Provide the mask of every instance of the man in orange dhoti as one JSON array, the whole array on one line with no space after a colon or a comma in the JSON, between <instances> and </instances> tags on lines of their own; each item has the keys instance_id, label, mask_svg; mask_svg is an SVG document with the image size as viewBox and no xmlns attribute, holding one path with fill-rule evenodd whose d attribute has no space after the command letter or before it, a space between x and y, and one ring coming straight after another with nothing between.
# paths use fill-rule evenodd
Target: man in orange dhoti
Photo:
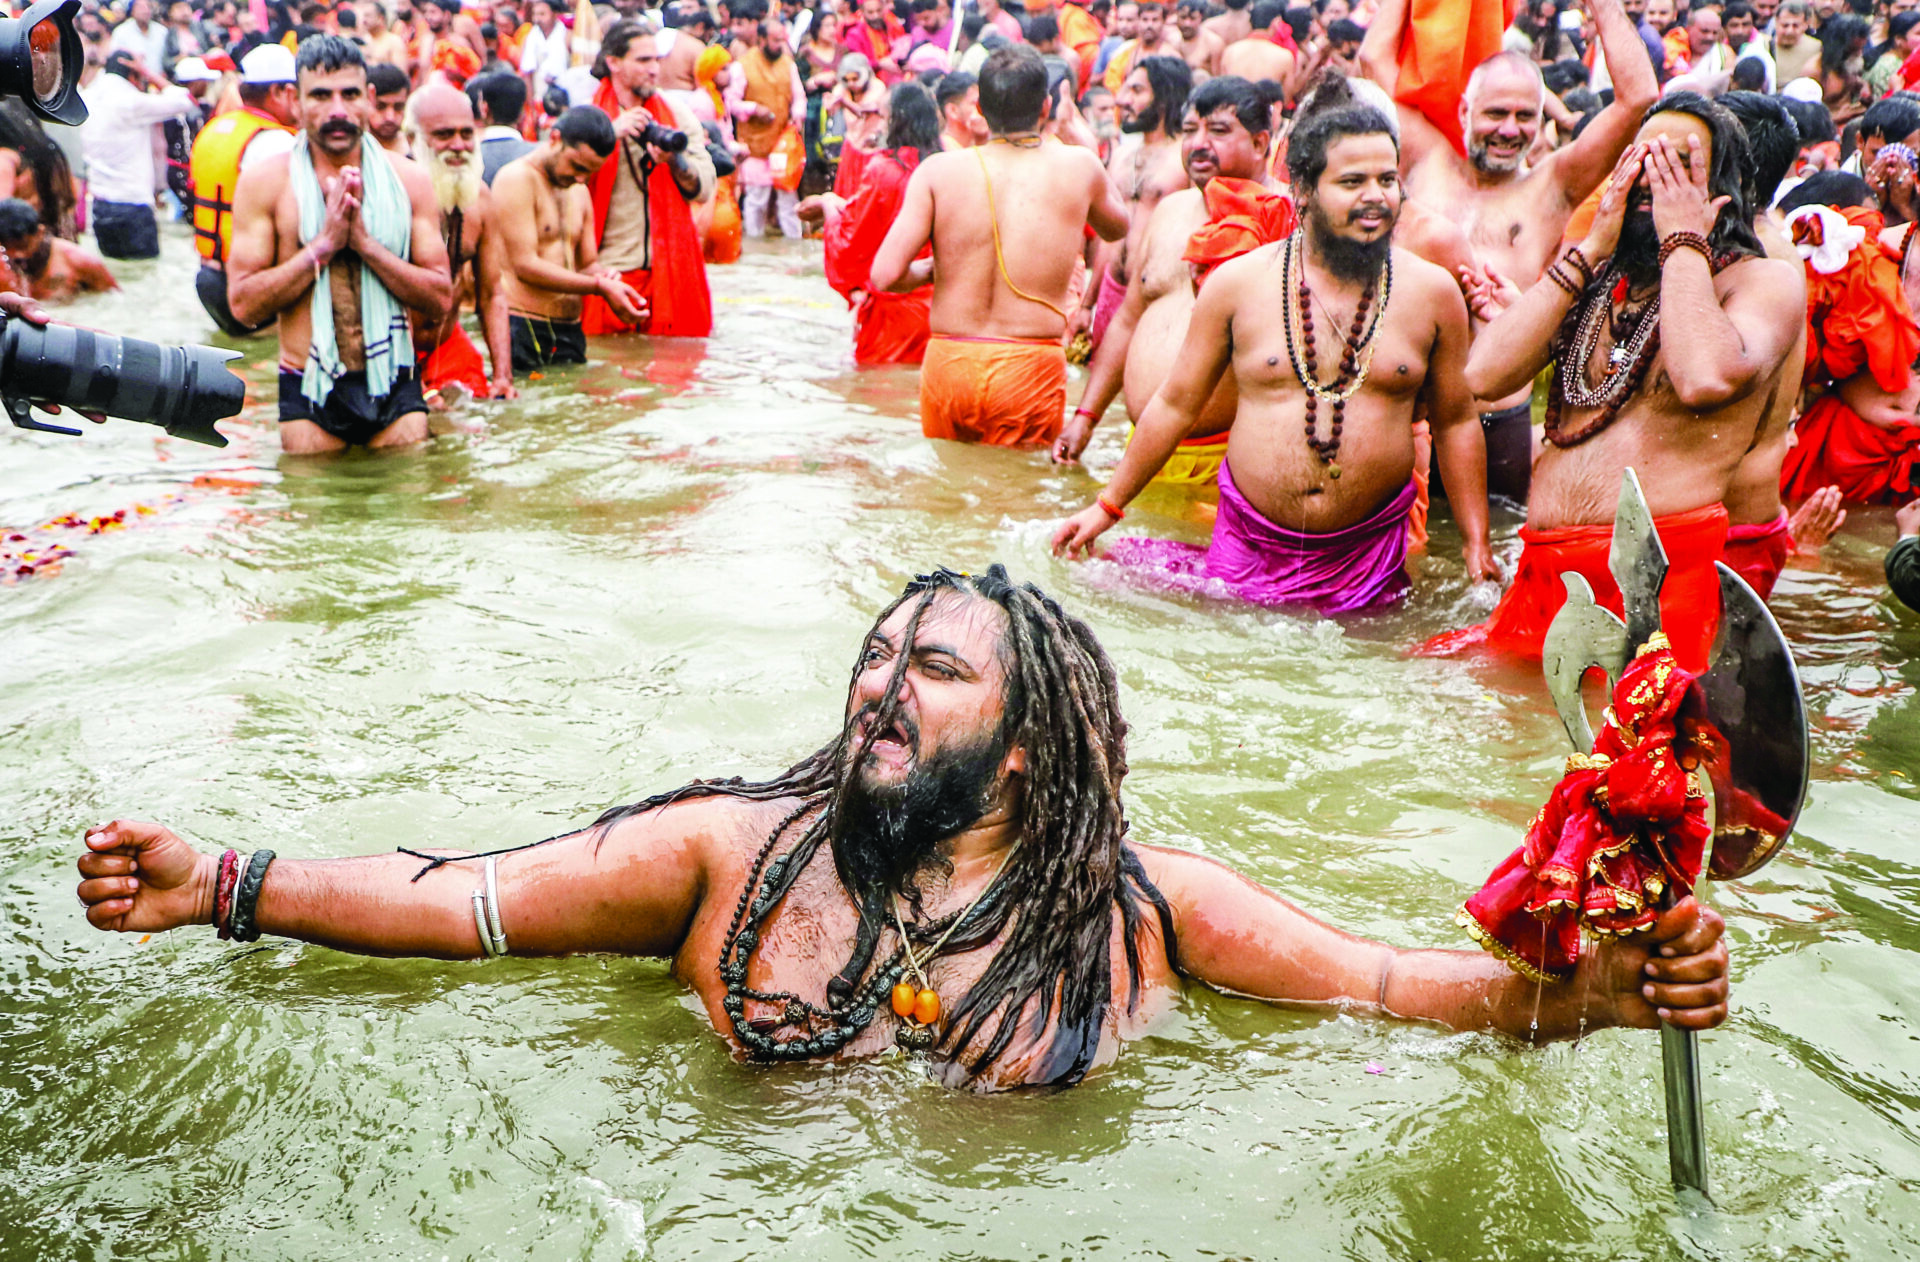
<instances>
[{"instance_id":1,"label":"man in orange dhoti","mask_svg":"<svg viewBox=\"0 0 1920 1262\"><path fill-rule=\"evenodd\" d=\"M609 27L601 42L608 72L592 102L612 117L619 140L614 156L599 169L590 185L599 263L616 271L647 301L646 317L638 324L626 322L600 295L587 296L582 315L583 331L589 336L640 331L655 336L706 337L712 332L712 308L701 242L688 204L711 198L716 175L697 118L656 91L660 57L655 35L642 21L622 20Z\"/></svg>"},{"instance_id":2,"label":"man in orange dhoti","mask_svg":"<svg viewBox=\"0 0 1920 1262\"><path fill-rule=\"evenodd\" d=\"M1479 397L1495 397L1531 380L1557 358L1546 423L1547 447L1536 466L1523 555L1512 587L1486 624L1430 642L1429 653L1485 642L1516 655L1537 657L1551 616L1565 600L1561 571L1584 574L1602 603L1619 612L1620 596L1606 569L1608 543L1623 467L1635 467L1671 563L1662 600L1663 623L1684 668L1703 671L1719 613L1713 562L1722 556L1727 518L1723 503L1735 469L1753 443L1802 326L1801 282L1793 265L1764 256L1746 203L1741 172L1752 163L1745 132L1726 109L1692 93L1673 93L1655 106L1616 169L1588 236L1490 324L1472 347L1467 381Z\"/></svg>"},{"instance_id":3,"label":"man in orange dhoti","mask_svg":"<svg viewBox=\"0 0 1920 1262\"><path fill-rule=\"evenodd\" d=\"M822 198L827 224L824 243L826 276L830 285L847 300L855 313L854 349L856 364L921 363L927 348L932 285L924 285L906 294L877 292L870 281L874 258L899 213L910 176L918 168L922 155L942 152L941 119L932 97L918 83L906 82L893 89L886 146L863 169L861 183L851 200L843 204L834 193Z\"/></svg>"},{"instance_id":4,"label":"man in orange dhoti","mask_svg":"<svg viewBox=\"0 0 1920 1262\"><path fill-rule=\"evenodd\" d=\"M1065 309L1086 226L1108 241L1124 236L1128 219L1111 181L1091 151L1041 140L1050 105L1046 65L1032 47L1020 46L998 50L981 66L979 106L993 138L988 145L925 158L908 182L901 211L875 257L871 278L874 289L905 294L933 280L929 342L921 377L922 426L926 436L1013 446L1049 445L1059 432L1065 409ZM918 257L931 241L932 258Z\"/></svg>"},{"instance_id":5,"label":"man in orange dhoti","mask_svg":"<svg viewBox=\"0 0 1920 1262\"><path fill-rule=\"evenodd\" d=\"M1844 502L1905 503L1920 487L1920 423L1914 412L1920 389L1911 367L1920 351L1920 335L1903 281L1912 246L1911 224L1897 252L1880 240L1881 216L1869 208L1809 204L1793 209L1788 220L1808 262L1808 379L1828 387L1796 423L1797 444L1787 453L1781 476L1782 495L1789 500L1804 498L1826 486L1838 486Z\"/></svg>"}]
</instances>

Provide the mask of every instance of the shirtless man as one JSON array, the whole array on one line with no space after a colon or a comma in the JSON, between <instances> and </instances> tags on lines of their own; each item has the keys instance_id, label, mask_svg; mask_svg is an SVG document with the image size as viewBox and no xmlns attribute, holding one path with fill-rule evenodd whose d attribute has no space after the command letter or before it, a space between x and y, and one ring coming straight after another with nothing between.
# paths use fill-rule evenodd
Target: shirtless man
<instances>
[{"instance_id":1,"label":"shirtless man","mask_svg":"<svg viewBox=\"0 0 1920 1262\"><path fill-rule=\"evenodd\" d=\"M1179 53L1192 70L1195 87L1220 72L1220 60L1226 44L1221 37L1204 25L1210 7L1205 0L1179 0L1175 12L1175 24L1181 38Z\"/></svg>"},{"instance_id":2,"label":"shirtless man","mask_svg":"<svg viewBox=\"0 0 1920 1262\"><path fill-rule=\"evenodd\" d=\"M1185 337L1196 295L1190 266L1183 257L1194 234L1207 224L1209 216L1202 190L1217 176L1272 186L1268 172L1270 98L1259 88L1233 76L1209 80L1189 97L1179 139L1182 161L1193 186L1162 197L1148 222L1126 294L1091 364L1080 402L1050 452L1055 463L1077 462L1110 402L1123 391L1129 419L1137 422L1170 372ZM1231 372L1227 372L1206 401L1181 454L1192 467L1175 473L1181 481L1211 481L1225 446L1221 437L1233 422L1238 399ZM1203 456L1192 449L1213 438Z\"/></svg>"},{"instance_id":3,"label":"shirtless man","mask_svg":"<svg viewBox=\"0 0 1920 1262\"><path fill-rule=\"evenodd\" d=\"M979 77L979 106L993 138L986 146L924 158L909 181L901 211L874 258L871 280L877 290L904 294L932 280L930 340L921 371L922 425L927 436L1017 446L1050 445L1059 432L1065 409L1065 306L1086 227L1107 241L1127 233L1128 213L1099 159L1081 147L1042 142L1039 134L1051 110L1046 63L1032 47L1017 46L996 51L983 63ZM930 241L932 257L915 259Z\"/></svg>"},{"instance_id":4,"label":"shirtless man","mask_svg":"<svg viewBox=\"0 0 1920 1262\"><path fill-rule=\"evenodd\" d=\"M1204 28L1220 40L1222 48L1246 37L1253 33L1253 25L1250 14L1251 0L1223 0L1224 11L1214 16L1206 18L1203 24Z\"/></svg>"},{"instance_id":5,"label":"shirtless man","mask_svg":"<svg viewBox=\"0 0 1920 1262\"><path fill-rule=\"evenodd\" d=\"M508 305L513 367L524 374L552 363L584 363L586 345L580 325L584 295L601 295L624 320L638 325L646 316L645 300L616 273L597 264L588 182L614 152L616 136L609 116L594 106L581 106L566 110L534 151L500 169L492 188L494 221L509 265L502 282Z\"/></svg>"},{"instance_id":6,"label":"shirtless man","mask_svg":"<svg viewBox=\"0 0 1920 1262\"><path fill-rule=\"evenodd\" d=\"M404 130L406 107L412 85L403 70L388 63L375 62L368 67L369 102L367 131L387 152L403 156L409 156Z\"/></svg>"},{"instance_id":7,"label":"shirtless man","mask_svg":"<svg viewBox=\"0 0 1920 1262\"><path fill-rule=\"evenodd\" d=\"M1089 331L1096 348L1126 292L1132 246L1161 197L1188 186L1175 137L1192 83L1190 69L1177 57L1148 58L1129 72L1115 97L1122 133L1140 138L1137 144L1117 148L1108 163L1109 174L1120 192L1132 225L1125 240L1113 245L1097 247L1090 262L1090 276L1098 279L1088 284L1073 322L1074 332Z\"/></svg>"},{"instance_id":8,"label":"shirtless man","mask_svg":"<svg viewBox=\"0 0 1920 1262\"><path fill-rule=\"evenodd\" d=\"M915 582L864 637L838 735L784 775L757 783L712 779L607 812L596 825L543 843L482 855L451 847L486 841L422 832L430 850L311 861L269 851L202 853L162 826L119 819L86 831L77 893L95 929L139 935L206 925L242 944L267 933L359 954L447 959L613 953L664 958L734 1053L761 1062L854 1060L911 1049L939 1082L981 1090L1081 1083L1177 1006L1187 980L1245 998L1555 1040L1610 1026L1709 1029L1727 1018L1727 954L1722 917L1688 897L1633 936L1603 937L1581 950L1569 980L1543 987L1482 950L1398 949L1339 931L1215 860L1127 837L1122 782L1128 763L1112 664L1089 628L1032 585L1014 585L998 564L974 578L943 569Z\"/></svg>"},{"instance_id":9,"label":"shirtless man","mask_svg":"<svg viewBox=\"0 0 1920 1262\"><path fill-rule=\"evenodd\" d=\"M461 10L461 0L423 0L416 8L424 23L424 30L417 44L415 74L417 82L423 84L435 73L434 44L445 41L462 44L471 49L483 67L489 58L479 23Z\"/></svg>"},{"instance_id":10,"label":"shirtless man","mask_svg":"<svg viewBox=\"0 0 1920 1262\"><path fill-rule=\"evenodd\" d=\"M1576 139L1529 166L1526 159L1540 132L1545 89L1538 67L1522 54L1498 53L1474 69L1459 108L1468 157L1461 158L1444 135L1419 110L1400 109L1407 192L1464 228L1480 265L1526 289L1539 280L1554 257L1573 211L1601 183L1626 147L1644 111L1659 96L1658 84L1635 26L1616 0L1593 0L1600 44L1613 77L1615 100L1592 119ZM1533 454L1529 383L1516 383L1506 395L1478 400L1482 424L1487 432L1489 492L1520 502L1527 501ZM1366 74L1392 95L1397 78L1398 50L1409 0L1383 0L1360 51Z\"/></svg>"},{"instance_id":11,"label":"shirtless man","mask_svg":"<svg viewBox=\"0 0 1920 1262\"><path fill-rule=\"evenodd\" d=\"M37 207L23 200L11 198L0 201L0 247L29 297L43 303L62 303L82 293L100 292L118 289L117 282L101 258L73 242L55 236L42 222Z\"/></svg>"},{"instance_id":12,"label":"shirtless man","mask_svg":"<svg viewBox=\"0 0 1920 1262\"><path fill-rule=\"evenodd\" d=\"M431 178L420 166L365 142L368 74L358 47L340 37L320 35L303 39L297 61L297 83L304 133L292 153L259 162L242 173L236 188L233 237L227 264L230 306L236 318L251 325L278 318L281 443L289 454L338 451L359 443L375 448L404 446L429 437L425 405L416 375L408 309L437 324L451 309L452 287ZM323 203L317 233L303 233L302 201ZM315 282L326 284L321 327L315 328ZM367 329L369 315L383 323Z\"/></svg>"},{"instance_id":13,"label":"shirtless man","mask_svg":"<svg viewBox=\"0 0 1920 1262\"><path fill-rule=\"evenodd\" d=\"M1488 623L1464 638L1537 659L1545 629L1565 597L1561 571L1584 573L1602 602L1619 613L1620 595L1607 569L1608 524L1613 520L1623 468L1635 468L1671 563L1662 595L1664 626L1682 667L1703 670L1719 612L1718 581L1712 564L1721 558L1729 518L1723 502L1780 389L1794 390L1785 370L1806 323L1802 269L1765 255L1753 231L1742 178L1753 162L1743 129L1727 110L1689 92L1668 95L1640 129L1611 181L1579 254L1599 274L1584 284L1581 260L1567 255L1487 328L1473 346L1466 376L1479 397L1500 397L1531 381L1552 362L1555 335L1569 319L1589 322L1596 340L1558 372L1523 538L1526 546L1512 587ZM1587 406L1561 388L1568 379L1579 390L1615 392L1615 406ZM1628 282L1624 300L1614 299L1616 278Z\"/></svg>"},{"instance_id":14,"label":"shirtless man","mask_svg":"<svg viewBox=\"0 0 1920 1262\"><path fill-rule=\"evenodd\" d=\"M1115 52L1104 73L1104 81L1110 89L1119 92L1125 80L1140 63L1150 57L1161 56L1179 58L1182 52L1180 34L1168 21L1168 8L1158 0L1143 0L1137 6L1138 35Z\"/></svg>"},{"instance_id":15,"label":"shirtless man","mask_svg":"<svg viewBox=\"0 0 1920 1262\"><path fill-rule=\"evenodd\" d=\"M672 48L660 58L659 90L673 92L690 92L699 88L696 71L700 56L706 50L705 35L712 30L710 18L703 9L692 12L678 27L667 27L672 33Z\"/></svg>"},{"instance_id":16,"label":"shirtless man","mask_svg":"<svg viewBox=\"0 0 1920 1262\"><path fill-rule=\"evenodd\" d=\"M1468 571L1476 581L1499 576L1489 545L1482 437L1463 376L1469 319L1455 279L1391 242L1401 196L1398 153L1387 118L1372 106L1354 105L1314 112L1297 124L1288 142L1288 171L1304 230L1221 265L1202 285L1171 372L1141 416L1132 442L1104 492L1055 532L1055 554L1085 555L1199 422L1224 372L1233 371L1239 400L1219 474L1220 508L1207 551L1165 541L1123 539L1108 550L1111 560L1161 569L1177 586L1228 591L1251 602L1339 613L1377 607L1404 593L1409 514L1415 503L1413 420L1424 403L1439 464L1453 479Z\"/></svg>"},{"instance_id":17,"label":"shirtless man","mask_svg":"<svg viewBox=\"0 0 1920 1262\"><path fill-rule=\"evenodd\" d=\"M430 83L409 101L407 130L417 159L428 169L440 214L441 233L449 254L454 296L448 314L438 323L416 322L416 355L422 357L421 381L429 393L460 383L474 396L509 400L518 396L512 382L507 298L499 282L507 266L498 231L492 228L489 192L482 179L475 117L469 96L443 83ZM479 354L458 318L462 306L471 303L479 317L492 368L491 382L482 372Z\"/></svg>"},{"instance_id":18,"label":"shirtless man","mask_svg":"<svg viewBox=\"0 0 1920 1262\"><path fill-rule=\"evenodd\" d=\"M1276 23L1284 23L1286 7L1284 0L1257 0L1250 12L1251 33L1228 43L1222 51L1218 65L1218 74L1239 76L1255 82L1272 81L1292 92L1298 61L1294 52L1275 43L1271 37Z\"/></svg>"}]
</instances>

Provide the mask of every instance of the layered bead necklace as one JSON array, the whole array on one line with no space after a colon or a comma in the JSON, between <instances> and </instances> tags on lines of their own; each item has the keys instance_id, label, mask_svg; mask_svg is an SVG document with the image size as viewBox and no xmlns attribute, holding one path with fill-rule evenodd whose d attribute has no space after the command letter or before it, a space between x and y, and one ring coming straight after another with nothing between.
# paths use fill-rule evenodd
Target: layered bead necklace
<instances>
[{"instance_id":1,"label":"layered bead necklace","mask_svg":"<svg viewBox=\"0 0 1920 1262\"><path fill-rule=\"evenodd\" d=\"M1305 273L1303 233L1297 232L1288 238L1282 250L1282 286L1294 301L1282 310L1286 341L1291 369L1306 391L1304 427L1307 444L1326 467L1328 476L1336 481L1342 476L1338 456L1342 436L1345 403L1364 386L1378 340L1384 311L1390 300L1392 275L1390 251L1377 278L1369 282L1358 301L1350 329L1344 339L1338 373L1332 383L1323 385L1319 380L1312 307L1313 298ZM1323 399L1331 404L1332 425L1328 439L1319 437L1317 405Z\"/></svg>"},{"instance_id":2,"label":"layered bead necklace","mask_svg":"<svg viewBox=\"0 0 1920 1262\"><path fill-rule=\"evenodd\" d=\"M1544 435L1555 447L1570 448L1600 433L1613 423L1626 400L1639 388L1659 348L1660 297L1657 292L1640 314L1627 339L1613 346L1606 369L1597 384L1590 385L1589 366L1599 342L1602 326L1611 320L1617 285L1625 285L1611 261L1604 265L1588 290L1585 305L1568 314L1571 322L1578 314L1571 339L1562 338L1557 372L1553 375L1544 420ZM1568 403L1577 408L1597 410L1585 424L1570 432L1562 428L1562 410Z\"/></svg>"}]
</instances>

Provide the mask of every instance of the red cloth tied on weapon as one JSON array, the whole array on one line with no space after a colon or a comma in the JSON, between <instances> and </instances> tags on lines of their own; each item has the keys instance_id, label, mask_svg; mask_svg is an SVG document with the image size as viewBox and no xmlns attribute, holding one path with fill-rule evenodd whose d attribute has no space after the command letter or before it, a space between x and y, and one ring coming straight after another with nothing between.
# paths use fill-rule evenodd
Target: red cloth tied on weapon
<instances>
[{"instance_id":1,"label":"red cloth tied on weapon","mask_svg":"<svg viewBox=\"0 0 1920 1262\"><path fill-rule=\"evenodd\" d=\"M589 336L640 331L654 336L707 337L712 332L712 304L706 276L703 247L689 207L668 166L662 162L646 173L650 268L626 271L622 277L648 301L648 315L640 325L627 324L600 295L587 295L582 310L582 330ZM621 141L590 182L595 241L603 238L620 165L628 156L627 142ZM643 99L642 105L660 124L678 131L681 126L664 98L657 92ZM610 77L601 83L592 103L616 119L622 112Z\"/></svg>"},{"instance_id":2,"label":"red cloth tied on weapon","mask_svg":"<svg viewBox=\"0 0 1920 1262\"><path fill-rule=\"evenodd\" d=\"M920 154L910 147L877 154L863 169L858 190L824 236L825 272L828 283L855 309L855 357L857 364L921 363L927 347L932 286L927 284L905 295L875 291L870 279L874 256L899 213L910 174L919 165Z\"/></svg>"},{"instance_id":3,"label":"red cloth tied on weapon","mask_svg":"<svg viewBox=\"0 0 1920 1262\"><path fill-rule=\"evenodd\" d=\"M1822 273L1809 261L1805 266L1808 300L1808 339L1805 376L1806 384L1849 378L1865 368L1884 391L1897 394L1909 385L1910 367L1920 353L1920 333L1900 279L1899 254L1877 240L1884 226L1881 213L1860 206L1837 210L1850 224L1866 231L1865 240L1851 251L1842 267L1831 273ZM1822 245L1819 221L1807 220L1792 225L1796 244Z\"/></svg>"},{"instance_id":4,"label":"red cloth tied on weapon","mask_svg":"<svg viewBox=\"0 0 1920 1262\"><path fill-rule=\"evenodd\" d=\"M424 391L439 391L456 384L465 386L476 399L486 399L489 392L485 368L479 351L463 327L455 322L449 335L425 358L421 371L421 385Z\"/></svg>"},{"instance_id":5,"label":"red cloth tied on weapon","mask_svg":"<svg viewBox=\"0 0 1920 1262\"><path fill-rule=\"evenodd\" d=\"M1458 112L1471 72L1484 60L1501 51L1503 36L1517 5L1499 0L1412 0L1398 55L1398 74L1395 87L1396 102L1422 113L1462 155L1466 152Z\"/></svg>"},{"instance_id":6,"label":"red cloth tied on weapon","mask_svg":"<svg viewBox=\"0 0 1920 1262\"><path fill-rule=\"evenodd\" d=\"M1613 527L1609 524L1543 529L1523 525L1519 533L1524 545L1513 583L1486 623L1434 636L1416 652L1422 656L1445 656L1481 644L1525 658L1540 660L1545 633L1567 597L1561 573L1574 570L1587 579L1599 604L1617 615L1623 612L1623 598L1608 566ZM1715 503L1691 511L1660 516L1654 523L1670 564L1661 595L1662 624L1672 638L1681 666L1704 672L1719 618L1719 579L1713 564L1723 557L1728 518L1723 504Z\"/></svg>"},{"instance_id":7,"label":"red cloth tied on weapon","mask_svg":"<svg viewBox=\"0 0 1920 1262\"><path fill-rule=\"evenodd\" d=\"M1797 443L1788 449L1782 467L1781 495L1789 501L1801 501L1825 486L1838 486L1846 503L1904 503L1920 491L1920 426L1904 425L1885 427L1866 422L1835 394L1822 395L1795 423Z\"/></svg>"},{"instance_id":8,"label":"red cloth tied on weapon","mask_svg":"<svg viewBox=\"0 0 1920 1262\"><path fill-rule=\"evenodd\" d=\"M1182 260L1191 266L1196 292L1215 268L1260 246L1284 238L1293 231L1298 219L1291 197L1269 190L1256 181L1218 176L1207 183L1203 192L1209 222L1191 236Z\"/></svg>"},{"instance_id":9,"label":"red cloth tied on weapon","mask_svg":"<svg viewBox=\"0 0 1920 1262\"><path fill-rule=\"evenodd\" d=\"M1582 932L1620 936L1650 927L1664 898L1689 896L1699 879L1708 831L1705 800L1689 772L1719 752L1693 674L1681 668L1661 636L1655 636L1626 669L1613 690L1610 720L1596 740L1591 754L1570 756L1566 773L1528 829L1523 843L1463 906L1456 919L1479 943L1523 975L1536 980L1563 980L1572 974L1579 958Z\"/></svg>"}]
</instances>

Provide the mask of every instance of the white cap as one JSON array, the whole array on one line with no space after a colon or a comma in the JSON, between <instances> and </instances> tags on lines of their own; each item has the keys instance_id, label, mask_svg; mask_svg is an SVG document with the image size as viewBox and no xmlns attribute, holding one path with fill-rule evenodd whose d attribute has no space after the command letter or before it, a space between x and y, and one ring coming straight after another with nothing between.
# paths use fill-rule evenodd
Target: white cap
<instances>
[{"instance_id":1,"label":"white cap","mask_svg":"<svg viewBox=\"0 0 1920 1262\"><path fill-rule=\"evenodd\" d=\"M262 44L246 54L239 63L242 83L252 85L294 84L297 80L294 54L281 44Z\"/></svg>"},{"instance_id":2,"label":"white cap","mask_svg":"<svg viewBox=\"0 0 1920 1262\"><path fill-rule=\"evenodd\" d=\"M176 63L173 74L174 81L183 84L197 82L217 82L221 75L209 68L201 58L193 56L180 58Z\"/></svg>"},{"instance_id":3,"label":"white cap","mask_svg":"<svg viewBox=\"0 0 1920 1262\"><path fill-rule=\"evenodd\" d=\"M1790 82L1781 89L1781 95L1800 101L1812 103L1824 103L1824 95L1820 84L1811 77L1801 77Z\"/></svg>"}]
</instances>

